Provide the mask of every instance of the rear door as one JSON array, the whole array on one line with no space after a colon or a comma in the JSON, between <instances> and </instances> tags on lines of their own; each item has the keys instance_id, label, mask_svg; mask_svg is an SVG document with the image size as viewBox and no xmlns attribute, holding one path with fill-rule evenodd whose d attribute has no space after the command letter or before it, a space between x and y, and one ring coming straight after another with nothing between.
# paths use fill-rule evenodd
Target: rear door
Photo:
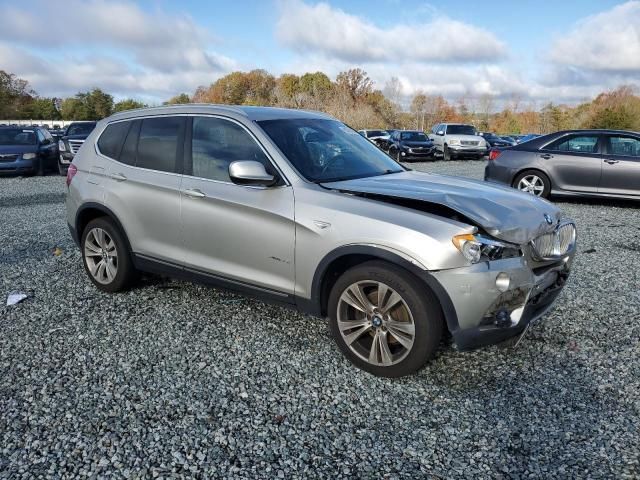
<instances>
[{"instance_id":1,"label":"rear door","mask_svg":"<svg viewBox=\"0 0 640 480\"><path fill-rule=\"evenodd\" d=\"M640 137L629 134L606 134L605 149L602 165L602 179L600 184L599 193L640 196Z\"/></svg>"},{"instance_id":2,"label":"rear door","mask_svg":"<svg viewBox=\"0 0 640 480\"><path fill-rule=\"evenodd\" d=\"M194 116L191 125L191 145L188 151L182 191L182 221L184 236L185 268L249 287L261 287L273 293L292 294L294 290L294 254L295 236L293 187L284 183L268 188L233 184L229 177L228 168L233 161L250 160L261 162L270 173L278 174L263 148L246 128L234 120L213 116Z\"/></svg>"},{"instance_id":3,"label":"rear door","mask_svg":"<svg viewBox=\"0 0 640 480\"><path fill-rule=\"evenodd\" d=\"M540 150L538 156L541 164L550 176L553 187L569 191L592 193L597 192L601 180L602 168L601 146L602 142L601 136L597 134L569 134L554 141Z\"/></svg>"},{"instance_id":4,"label":"rear door","mask_svg":"<svg viewBox=\"0 0 640 480\"><path fill-rule=\"evenodd\" d=\"M159 116L124 122L119 122L109 125L98 141L100 154L110 159L105 184L105 203L116 215L124 227L134 253L150 260L163 260L168 263L179 264L182 254L182 242L180 224L180 192L186 116Z\"/></svg>"}]
</instances>

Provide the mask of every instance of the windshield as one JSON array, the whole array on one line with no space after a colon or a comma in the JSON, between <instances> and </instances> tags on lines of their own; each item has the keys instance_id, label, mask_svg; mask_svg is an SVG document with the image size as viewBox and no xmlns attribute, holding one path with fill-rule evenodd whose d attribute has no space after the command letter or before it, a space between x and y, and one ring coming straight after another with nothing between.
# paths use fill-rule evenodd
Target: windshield
<instances>
[{"instance_id":1,"label":"windshield","mask_svg":"<svg viewBox=\"0 0 640 480\"><path fill-rule=\"evenodd\" d=\"M367 177L399 172L405 170L370 142L349 127L337 121L325 119L283 119L259 121L258 123L300 174L308 180L316 183Z\"/></svg>"},{"instance_id":2,"label":"windshield","mask_svg":"<svg viewBox=\"0 0 640 480\"><path fill-rule=\"evenodd\" d=\"M95 127L96 123L79 123L75 124L71 124L67 129L66 136L79 135L84 135L88 136L92 131Z\"/></svg>"},{"instance_id":3,"label":"windshield","mask_svg":"<svg viewBox=\"0 0 640 480\"><path fill-rule=\"evenodd\" d=\"M476 131L474 127L470 125L448 125L446 133L448 135L476 135Z\"/></svg>"},{"instance_id":4,"label":"windshield","mask_svg":"<svg viewBox=\"0 0 640 480\"><path fill-rule=\"evenodd\" d=\"M420 142L426 142L427 138L425 134L421 132L413 132L409 131L407 132L402 132L401 135L401 140L413 141Z\"/></svg>"},{"instance_id":5,"label":"windshield","mask_svg":"<svg viewBox=\"0 0 640 480\"><path fill-rule=\"evenodd\" d=\"M0 129L0 145L6 145L4 146L15 145L36 145L36 135L33 130L15 129Z\"/></svg>"}]
</instances>

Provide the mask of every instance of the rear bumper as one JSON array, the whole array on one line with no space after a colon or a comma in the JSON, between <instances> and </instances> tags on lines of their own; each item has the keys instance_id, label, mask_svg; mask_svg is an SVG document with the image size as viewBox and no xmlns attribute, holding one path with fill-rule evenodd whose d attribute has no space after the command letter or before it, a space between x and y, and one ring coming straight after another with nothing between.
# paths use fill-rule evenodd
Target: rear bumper
<instances>
[{"instance_id":1,"label":"rear bumper","mask_svg":"<svg viewBox=\"0 0 640 480\"><path fill-rule=\"evenodd\" d=\"M502 165L496 161L489 161L485 167L484 174L484 180L487 181L504 184L510 186L512 185L514 175L514 171L512 169Z\"/></svg>"},{"instance_id":2,"label":"rear bumper","mask_svg":"<svg viewBox=\"0 0 640 480\"><path fill-rule=\"evenodd\" d=\"M575 249L565 257L557 261L532 270L523 257L480 263L471 266L431 273L446 291L455 309L458 324L451 331L456 347L460 350L468 350L502 342L520 334L526 329L528 324L538 319L548 311L564 286L569 274ZM508 289L502 293L496 286L497 274L507 274L510 280Z\"/></svg>"}]
</instances>

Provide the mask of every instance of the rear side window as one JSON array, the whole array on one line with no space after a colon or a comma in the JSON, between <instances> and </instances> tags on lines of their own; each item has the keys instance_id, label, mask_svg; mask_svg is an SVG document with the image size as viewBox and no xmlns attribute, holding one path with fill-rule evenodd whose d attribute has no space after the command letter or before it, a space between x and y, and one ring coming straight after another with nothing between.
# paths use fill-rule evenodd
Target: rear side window
<instances>
[{"instance_id":1,"label":"rear side window","mask_svg":"<svg viewBox=\"0 0 640 480\"><path fill-rule=\"evenodd\" d=\"M583 135L581 136L574 136L561 138L547 147L546 150L549 150L561 152L586 153L597 153L598 136L594 135L589 135L587 136Z\"/></svg>"},{"instance_id":2,"label":"rear side window","mask_svg":"<svg viewBox=\"0 0 640 480\"><path fill-rule=\"evenodd\" d=\"M98 141L98 147L101 153L106 156L117 160L119 157L120 151L130 126L131 122L126 121L124 122L119 122L108 125L101 135Z\"/></svg>"},{"instance_id":3,"label":"rear side window","mask_svg":"<svg viewBox=\"0 0 640 480\"><path fill-rule=\"evenodd\" d=\"M178 155L182 153L182 140L184 136L185 117L159 117L157 118L147 118L142 121L138 142L136 166L144 168L168 172L176 172Z\"/></svg>"}]
</instances>

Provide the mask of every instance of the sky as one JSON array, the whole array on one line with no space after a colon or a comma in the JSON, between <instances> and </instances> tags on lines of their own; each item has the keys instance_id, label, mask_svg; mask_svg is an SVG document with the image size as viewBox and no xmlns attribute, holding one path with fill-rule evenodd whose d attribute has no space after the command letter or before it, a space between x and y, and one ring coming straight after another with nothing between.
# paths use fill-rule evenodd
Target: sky
<instances>
[{"instance_id":1,"label":"sky","mask_svg":"<svg viewBox=\"0 0 640 480\"><path fill-rule=\"evenodd\" d=\"M439 94L450 100L488 95L504 100L515 98L534 104L579 102L624 83L640 87L640 0L548 0L526 1L454 0L434 2L411 0L333 0L179 1L80 0L19 2L0 0L0 68L27 80L39 95L64 97L99 86L117 99L132 98L156 105L180 92L192 94L199 85L208 85L231 71L261 68L275 74L323 71L333 78L341 71L357 67L364 69L381 90L393 76L399 79L403 98L408 99L416 93Z\"/></svg>"}]
</instances>

